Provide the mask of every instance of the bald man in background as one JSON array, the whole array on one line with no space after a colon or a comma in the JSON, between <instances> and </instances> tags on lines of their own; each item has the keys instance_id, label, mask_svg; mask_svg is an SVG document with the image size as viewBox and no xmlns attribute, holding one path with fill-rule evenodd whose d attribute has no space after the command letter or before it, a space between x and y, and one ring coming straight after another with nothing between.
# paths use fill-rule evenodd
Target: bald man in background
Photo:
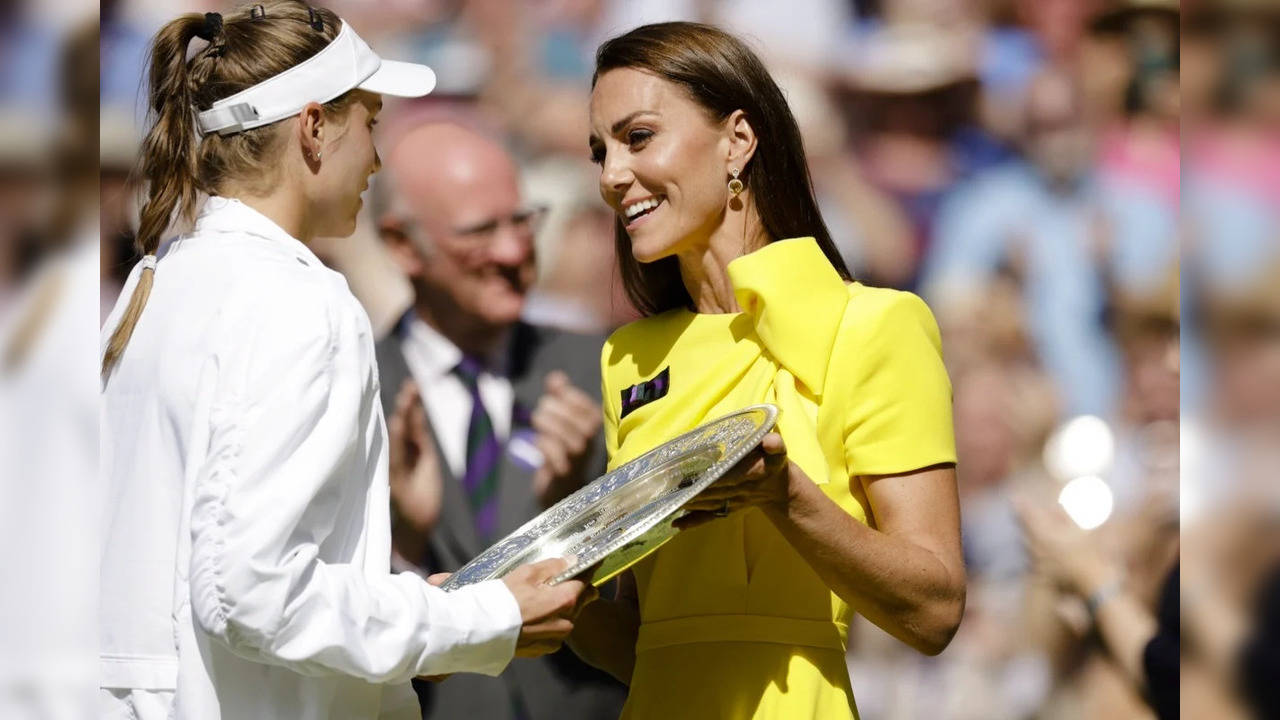
<instances>
[{"instance_id":1,"label":"bald man in background","mask_svg":"<svg viewBox=\"0 0 1280 720\"><path fill-rule=\"evenodd\" d=\"M381 237L414 289L414 302L390 335L376 345L384 408L391 419L397 405L421 401L426 412L413 414L408 427L390 427L391 433L410 436L416 452L437 459L411 480L392 488L394 570L426 574L453 571L548 507L604 472L605 461L601 429L599 358L604 337L566 333L521 322L526 296L535 278L534 236L543 212L522 203L516 165L501 145L469 128L437 123L412 128L393 146L380 175L378 224ZM502 676L456 675L440 683L416 682L425 719L528 720L618 718L626 689L608 675L583 663L566 648L538 659L516 659Z\"/></svg>"}]
</instances>

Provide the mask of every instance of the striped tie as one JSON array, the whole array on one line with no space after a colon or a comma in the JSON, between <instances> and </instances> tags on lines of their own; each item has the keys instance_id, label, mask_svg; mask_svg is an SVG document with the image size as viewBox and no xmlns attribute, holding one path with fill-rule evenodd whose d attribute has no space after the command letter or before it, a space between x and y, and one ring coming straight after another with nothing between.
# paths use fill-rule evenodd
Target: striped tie
<instances>
[{"instance_id":1,"label":"striped tie","mask_svg":"<svg viewBox=\"0 0 1280 720\"><path fill-rule=\"evenodd\" d=\"M490 417L485 408L479 392L478 379L484 364L473 356L464 356L454 371L469 391L473 405L468 429L465 470L462 481L472 512L477 534L482 541L492 540L497 525L498 475L501 448Z\"/></svg>"}]
</instances>

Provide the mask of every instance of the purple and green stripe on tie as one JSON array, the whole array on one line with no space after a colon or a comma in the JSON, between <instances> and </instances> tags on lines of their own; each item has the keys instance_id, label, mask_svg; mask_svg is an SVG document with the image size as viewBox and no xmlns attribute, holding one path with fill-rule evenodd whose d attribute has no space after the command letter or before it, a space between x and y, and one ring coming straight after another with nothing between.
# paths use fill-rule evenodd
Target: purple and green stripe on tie
<instances>
[{"instance_id":1,"label":"purple and green stripe on tie","mask_svg":"<svg viewBox=\"0 0 1280 720\"><path fill-rule=\"evenodd\" d=\"M481 399L478 383L479 376L483 368L483 363L474 357L464 356L454 371L467 388L472 398L472 410L468 428L465 471L461 481L473 515L474 524L478 537L484 541L492 540L497 527L499 466L502 454L502 448L497 436L491 419Z\"/></svg>"}]
</instances>

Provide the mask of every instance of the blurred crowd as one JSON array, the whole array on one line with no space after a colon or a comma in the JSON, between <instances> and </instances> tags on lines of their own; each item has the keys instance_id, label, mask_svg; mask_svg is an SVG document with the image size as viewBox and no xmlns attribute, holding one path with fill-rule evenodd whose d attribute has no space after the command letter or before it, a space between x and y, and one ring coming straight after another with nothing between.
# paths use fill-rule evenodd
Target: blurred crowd
<instances>
[{"instance_id":1,"label":"blurred crowd","mask_svg":"<svg viewBox=\"0 0 1280 720\"><path fill-rule=\"evenodd\" d=\"M1256 1L1038 0L333 0L326 5L350 20L377 51L433 66L440 84L429 98L389 105L377 132L384 160L408 130L434 120L455 122L499 139L519 161L524 197L549 209L536 237L537 278L524 309L528 321L579 333L604 333L635 317L617 279L611 214L601 201L587 147L587 104L595 49L601 41L640 24L675 19L713 22L745 37L767 60L802 128L813 182L828 226L859 281L919 292L939 318L953 387L969 594L965 619L952 645L936 659L920 656L866 622L852 630L848 660L859 710L874 719L1153 718L1162 701L1152 670L1169 651L1148 641L1172 635L1188 718L1275 714L1275 610L1280 563L1280 493L1274 480L1280 412L1280 2ZM92 163L81 75L57 70L84 59L88 30L24 7L0 13L0 305L5 397L23 397L12 379L56 311L58 263L92 235L82 171ZM114 0L101 3L99 117L100 313L108 309L137 256L131 243L137 215L132 171L146 116L141 103L147 42L177 12L223 10L232 4L208 0ZM375 178L357 234L316 249L346 277L381 335L390 332L412 301L412 289L380 239L373 219L387 201ZM28 467L33 446L8 448L0 472ZM1110 625L1141 631L1127 640Z\"/></svg>"}]
</instances>

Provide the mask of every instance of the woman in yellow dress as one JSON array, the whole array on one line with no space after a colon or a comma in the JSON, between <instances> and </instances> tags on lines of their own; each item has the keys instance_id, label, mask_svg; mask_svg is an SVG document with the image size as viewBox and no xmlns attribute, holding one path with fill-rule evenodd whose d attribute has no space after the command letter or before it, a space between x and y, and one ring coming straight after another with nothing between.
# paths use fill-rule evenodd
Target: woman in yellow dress
<instances>
[{"instance_id":1,"label":"woman in yellow dress","mask_svg":"<svg viewBox=\"0 0 1280 720\"><path fill-rule=\"evenodd\" d=\"M600 192L618 217L617 248L625 288L646 317L615 332L602 354L606 436L612 468L705 421L754 403L771 402L781 407L777 426L760 448L690 505L679 535L621 577L616 598L595 601L582 612L569 642L582 656L631 686L622 718L667 720L857 718L845 657L849 623L856 612L926 655L941 652L957 629L965 600L949 384L943 365L938 330L929 309L915 295L853 283L816 208L798 130L785 99L756 56L737 39L717 29L685 22L643 26L600 47L590 106L591 152L601 169Z\"/></svg>"}]
</instances>

